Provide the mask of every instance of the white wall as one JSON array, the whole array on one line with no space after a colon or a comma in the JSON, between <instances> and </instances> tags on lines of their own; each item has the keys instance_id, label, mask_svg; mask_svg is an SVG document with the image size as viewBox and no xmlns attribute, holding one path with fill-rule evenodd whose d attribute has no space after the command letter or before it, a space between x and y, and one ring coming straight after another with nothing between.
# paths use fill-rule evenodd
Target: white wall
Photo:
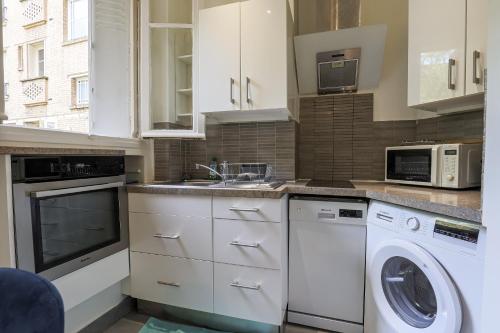
<instances>
[{"instance_id":1,"label":"white wall","mask_svg":"<svg viewBox=\"0 0 500 333\"><path fill-rule=\"evenodd\" d=\"M408 58L408 0L361 0L361 6L362 14L361 21L362 25L387 24L388 29L382 74L380 83L378 88L374 90L374 121L402 120L410 120L428 117L429 113L408 108L407 102Z\"/></svg>"},{"instance_id":2,"label":"white wall","mask_svg":"<svg viewBox=\"0 0 500 333\"><path fill-rule=\"evenodd\" d=\"M498 210L500 199L500 156L498 152L498 145L500 141L500 97L498 93L500 89L500 46L498 42L500 38L500 0L489 0L488 39L488 69L487 96L485 157L483 196L483 223L487 225L487 242L486 253L482 332L486 333L493 332L498 332L498 311L500 307L500 286L499 282L500 270L499 254L500 250L500 224Z\"/></svg>"}]
</instances>

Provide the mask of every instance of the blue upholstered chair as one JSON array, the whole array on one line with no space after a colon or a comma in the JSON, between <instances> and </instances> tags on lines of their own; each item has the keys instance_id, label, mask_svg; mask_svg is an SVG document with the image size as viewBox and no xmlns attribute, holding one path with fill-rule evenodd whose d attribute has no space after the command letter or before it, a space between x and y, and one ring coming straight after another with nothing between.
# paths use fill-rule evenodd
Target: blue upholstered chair
<instances>
[{"instance_id":1,"label":"blue upholstered chair","mask_svg":"<svg viewBox=\"0 0 500 333\"><path fill-rule=\"evenodd\" d=\"M23 271L14 269L0 268L0 333L64 333L64 311L62 298L56 288L48 281L37 275Z\"/></svg>"}]
</instances>

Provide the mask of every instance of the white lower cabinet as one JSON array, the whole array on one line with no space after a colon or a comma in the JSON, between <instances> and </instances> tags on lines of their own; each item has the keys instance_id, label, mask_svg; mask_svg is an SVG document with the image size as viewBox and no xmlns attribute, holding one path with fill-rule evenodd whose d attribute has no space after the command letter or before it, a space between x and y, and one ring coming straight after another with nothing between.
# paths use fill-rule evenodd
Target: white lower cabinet
<instances>
[{"instance_id":1,"label":"white lower cabinet","mask_svg":"<svg viewBox=\"0 0 500 333\"><path fill-rule=\"evenodd\" d=\"M281 269L281 223L218 219L214 219L214 260L218 262L250 266L265 268Z\"/></svg>"},{"instance_id":2,"label":"white lower cabinet","mask_svg":"<svg viewBox=\"0 0 500 333\"><path fill-rule=\"evenodd\" d=\"M282 302L282 287L280 270L265 269L252 267L215 263L214 270L214 312L223 315L267 323L277 325L281 325L282 319L281 300Z\"/></svg>"},{"instance_id":3,"label":"white lower cabinet","mask_svg":"<svg viewBox=\"0 0 500 333\"><path fill-rule=\"evenodd\" d=\"M181 257L205 260L212 260L212 222L211 218L166 215L158 214L135 213L131 212L129 215L130 239L130 245L131 251L174 256Z\"/></svg>"},{"instance_id":4,"label":"white lower cabinet","mask_svg":"<svg viewBox=\"0 0 500 333\"><path fill-rule=\"evenodd\" d=\"M129 196L131 296L148 301L275 325L281 325L288 300L287 295L288 281L287 277L288 245L287 196L279 199L245 198L225 198L206 196L187 196L139 194Z\"/></svg>"},{"instance_id":5,"label":"white lower cabinet","mask_svg":"<svg viewBox=\"0 0 500 333\"><path fill-rule=\"evenodd\" d=\"M131 252L131 296L144 300L202 311L209 312L213 312L213 263L209 261L204 261L174 257Z\"/></svg>"}]
</instances>

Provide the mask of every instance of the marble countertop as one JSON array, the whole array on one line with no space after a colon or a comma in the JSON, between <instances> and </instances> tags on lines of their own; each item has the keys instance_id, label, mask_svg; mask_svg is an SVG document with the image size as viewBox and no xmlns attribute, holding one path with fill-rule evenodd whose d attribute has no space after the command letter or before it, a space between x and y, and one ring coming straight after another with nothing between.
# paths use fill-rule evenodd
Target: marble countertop
<instances>
[{"instance_id":1,"label":"marble countertop","mask_svg":"<svg viewBox=\"0 0 500 333\"><path fill-rule=\"evenodd\" d=\"M120 156L125 155L125 150L118 150L91 148L87 149L73 148L32 147L11 146L0 146L0 155L107 155Z\"/></svg>"},{"instance_id":2,"label":"marble countertop","mask_svg":"<svg viewBox=\"0 0 500 333\"><path fill-rule=\"evenodd\" d=\"M258 198L281 198L285 193L294 194L317 195L347 197L356 197L372 199L394 204L479 223L481 223L481 192L477 190L460 190L460 191L390 184L384 182L368 181L352 181L353 188L343 187L324 187L306 186L307 181L299 181L295 182L289 182L275 189L257 190L244 189L188 187L152 184L137 184L128 186L128 192L135 193L176 194L195 195L234 196Z\"/></svg>"}]
</instances>

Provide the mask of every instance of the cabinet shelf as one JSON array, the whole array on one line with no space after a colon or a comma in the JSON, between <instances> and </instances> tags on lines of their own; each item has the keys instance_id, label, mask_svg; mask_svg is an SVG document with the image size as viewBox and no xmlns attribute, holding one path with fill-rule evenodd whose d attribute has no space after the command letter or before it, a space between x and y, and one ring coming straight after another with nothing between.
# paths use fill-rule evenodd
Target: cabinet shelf
<instances>
[{"instance_id":1,"label":"cabinet shelf","mask_svg":"<svg viewBox=\"0 0 500 333\"><path fill-rule=\"evenodd\" d=\"M161 28L166 29L164 28L181 29L193 29L193 24L173 23L149 23L149 27L152 28Z\"/></svg>"},{"instance_id":2,"label":"cabinet shelf","mask_svg":"<svg viewBox=\"0 0 500 333\"><path fill-rule=\"evenodd\" d=\"M181 114L177 114L178 117L192 117L192 113L183 113Z\"/></svg>"},{"instance_id":3,"label":"cabinet shelf","mask_svg":"<svg viewBox=\"0 0 500 333\"><path fill-rule=\"evenodd\" d=\"M178 89L177 92L178 93L183 95L190 96L192 95L192 88L188 88L184 89Z\"/></svg>"},{"instance_id":4,"label":"cabinet shelf","mask_svg":"<svg viewBox=\"0 0 500 333\"><path fill-rule=\"evenodd\" d=\"M192 64L192 56L193 58L192 54L190 54L186 55L178 56L177 59L183 63L188 64Z\"/></svg>"}]
</instances>

